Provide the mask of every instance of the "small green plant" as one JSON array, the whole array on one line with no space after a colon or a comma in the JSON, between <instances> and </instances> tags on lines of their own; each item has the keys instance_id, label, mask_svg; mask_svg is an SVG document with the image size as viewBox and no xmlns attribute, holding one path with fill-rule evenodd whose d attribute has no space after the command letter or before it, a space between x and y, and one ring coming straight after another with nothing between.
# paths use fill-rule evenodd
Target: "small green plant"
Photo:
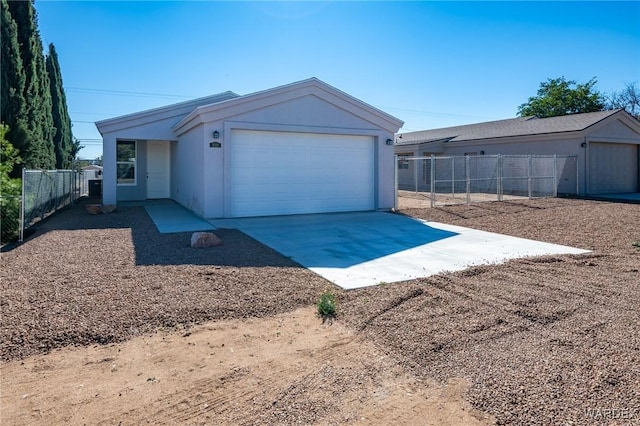
<instances>
[{"instance_id":1,"label":"small green plant","mask_svg":"<svg viewBox=\"0 0 640 426\"><path fill-rule=\"evenodd\" d=\"M639 251L640 249L640 241L635 241L637 242L633 242L632 245L633 246L637 248Z\"/></svg>"},{"instance_id":2,"label":"small green plant","mask_svg":"<svg viewBox=\"0 0 640 426\"><path fill-rule=\"evenodd\" d=\"M323 321L329 318L333 318L336 316L337 306L337 300L335 295L329 290L325 290L320 296L319 300L316 304L318 314L323 318Z\"/></svg>"}]
</instances>

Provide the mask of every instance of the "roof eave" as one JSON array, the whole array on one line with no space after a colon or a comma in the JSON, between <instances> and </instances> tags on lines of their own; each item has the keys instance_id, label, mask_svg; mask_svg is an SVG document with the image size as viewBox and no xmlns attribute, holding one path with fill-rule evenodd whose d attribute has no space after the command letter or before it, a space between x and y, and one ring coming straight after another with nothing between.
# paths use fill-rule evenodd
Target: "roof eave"
<instances>
[{"instance_id":1,"label":"roof eave","mask_svg":"<svg viewBox=\"0 0 640 426\"><path fill-rule=\"evenodd\" d=\"M226 91L214 95L198 98L183 102L168 105L119 116L103 120L97 121L94 123L102 136L111 126L116 129L131 127L126 123L139 122L149 122L185 114L185 110L191 109L208 102L212 103L221 102L219 99L227 96L238 97L239 95L231 91ZM174 114L171 112L181 110L181 111Z\"/></svg>"},{"instance_id":2,"label":"roof eave","mask_svg":"<svg viewBox=\"0 0 640 426\"><path fill-rule=\"evenodd\" d=\"M270 89L249 94L217 103L196 108L173 127L172 129L177 136L184 133L200 123L210 121L202 119L199 123L196 117L214 113L223 109L259 101L264 100L270 97L281 96L308 88L315 88L326 94L325 98L332 96L336 97L351 106L350 111L355 114L353 108L364 110L369 114L377 119L376 121L380 126L394 134L404 123L404 122L396 118L325 83L314 77L309 79ZM303 94L292 96L291 99L314 93L311 91ZM384 125L380 125L381 121Z\"/></svg>"}]
</instances>

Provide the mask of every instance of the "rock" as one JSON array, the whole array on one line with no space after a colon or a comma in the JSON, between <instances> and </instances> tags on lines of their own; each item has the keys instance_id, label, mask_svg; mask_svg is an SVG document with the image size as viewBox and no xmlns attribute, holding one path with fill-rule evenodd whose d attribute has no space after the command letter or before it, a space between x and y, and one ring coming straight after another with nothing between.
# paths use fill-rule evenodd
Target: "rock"
<instances>
[{"instance_id":1,"label":"rock","mask_svg":"<svg viewBox=\"0 0 640 426\"><path fill-rule=\"evenodd\" d=\"M108 214L112 213L115 211L116 211L117 206L115 205L103 205L102 208L103 213Z\"/></svg>"},{"instance_id":2,"label":"rock","mask_svg":"<svg viewBox=\"0 0 640 426\"><path fill-rule=\"evenodd\" d=\"M102 206L99 204L87 204L85 208L86 208L87 213L90 214L94 215L101 214L103 213Z\"/></svg>"},{"instance_id":3,"label":"rock","mask_svg":"<svg viewBox=\"0 0 640 426\"><path fill-rule=\"evenodd\" d=\"M222 240L214 234L209 232L196 232L192 234L191 241L191 247L196 248L208 247L213 246L218 246L222 244Z\"/></svg>"}]
</instances>

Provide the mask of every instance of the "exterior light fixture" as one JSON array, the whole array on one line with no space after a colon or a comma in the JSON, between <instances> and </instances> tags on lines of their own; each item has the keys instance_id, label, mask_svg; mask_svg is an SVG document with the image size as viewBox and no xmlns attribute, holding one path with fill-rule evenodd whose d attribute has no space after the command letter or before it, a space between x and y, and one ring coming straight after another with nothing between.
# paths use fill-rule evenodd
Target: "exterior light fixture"
<instances>
[{"instance_id":1,"label":"exterior light fixture","mask_svg":"<svg viewBox=\"0 0 640 426\"><path fill-rule=\"evenodd\" d=\"M213 133L213 138L215 139L219 139L220 135L219 131L215 130Z\"/></svg>"},{"instance_id":2,"label":"exterior light fixture","mask_svg":"<svg viewBox=\"0 0 640 426\"><path fill-rule=\"evenodd\" d=\"M582 142L584 143L581 143L581 147L584 148L586 147L586 142Z\"/></svg>"},{"instance_id":3,"label":"exterior light fixture","mask_svg":"<svg viewBox=\"0 0 640 426\"><path fill-rule=\"evenodd\" d=\"M391 139L387 139L386 141L386 145L393 145L394 141Z\"/></svg>"}]
</instances>

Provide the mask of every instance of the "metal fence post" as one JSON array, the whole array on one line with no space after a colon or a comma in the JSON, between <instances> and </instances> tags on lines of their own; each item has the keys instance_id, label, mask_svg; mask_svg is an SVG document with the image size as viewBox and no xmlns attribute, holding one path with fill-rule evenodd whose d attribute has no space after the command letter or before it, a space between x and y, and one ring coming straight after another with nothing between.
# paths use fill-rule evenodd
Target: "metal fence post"
<instances>
[{"instance_id":1,"label":"metal fence post","mask_svg":"<svg viewBox=\"0 0 640 426\"><path fill-rule=\"evenodd\" d=\"M575 162L575 167L576 185L576 194L574 195L578 196L579 194L579 173L578 156L574 156L575 159L574 164Z\"/></svg>"},{"instance_id":2,"label":"metal fence post","mask_svg":"<svg viewBox=\"0 0 640 426\"><path fill-rule=\"evenodd\" d=\"M469 157L468 155L464 157L465 161L465 165L466 185L466 203L469 204L471 203L470 188L470 155Z\"/></svg>"},{"instance_id":3,"label":"metal fence post","mask_svg":"<svg viewBox=\"0 0 640 426\"><path fill-rule=\"evenodd\" d=\"M413 166L414 176L414 192L418 193L418 165L417 160L414 160Z\"/></svg>"},{"instance_id":4,"label":"metal fence post","mask_svg":"<svg viewBox=\"0 0 640 426\"><path fill-rule=\"evenodd\" d=\"M554 163L553 184L553 197L556 198L558 193L558 184L557 177L558 173L557 171L558 163L557 154L553 154Z\"/></svg>"},{"instance_id":5,"label":"metal fence post","mask_svg":"<svg viewBox=\"0 0 640 426\"><path fill-rule=\"evenodd\" d=\"M497 158L497 183L498 197L498 201L502 201L503 199L502 178L503 178L502 155L498 153Z\"/></svg>"},{"instance_id":6,"label":"metal fence post","mask_svg":"<svg viewBox=\"0 0 640 426\"><path fill-rule=\"evenodd\" d=\"M19 241L22 242L24 238L24 227L25 205L25 174L26 168L22 168L22 184L21 193L20 212L19 235Z\"/></svg>"},{"instance_id":7,"label":"metal fence post","mask_svg":"<svg viewBox=\"0 0 640 426\"><path fill-rule=\"evenodd\" d=\"M430 206L433 208L435 205L435 175L436 177L435 168L435 155L431 153L431 157L430 159L431 163L430 178L431 176L430 187L431 195Z\"/></svg>"},{"instance_id":8,"label":"metal fence post","mask_svg":"<svg viewBox=\"0 0 640 426\"><path fill-rule=\"evenodd\" d=\"M451 157L451 191L452 197L455 197L455 157Z\"/></svg>"},{"instance_id":9,"label":"metal fence post","mask_svg":"<svg viewBox=\"0 0 640 426\"><path fill-rule=\"evenodd\" d=\"M398 164L399 159L397 154L394 154L394 210L398 210L398 170L399 162Z\"/></svg>"},{"instance_id":10,"label":"metal fence post","mask_svg":"<svg viewBox=\"0 0 640 426\"><path fill-rule=\"evenodd\" d=\"M532 197L532 174L531 176L532 170L532 163L533 163L532 159L533 159L532 155L529 155L528 158L527 174L528 184L528 198L531 199Z\"/></svg>"}]
</instances>

